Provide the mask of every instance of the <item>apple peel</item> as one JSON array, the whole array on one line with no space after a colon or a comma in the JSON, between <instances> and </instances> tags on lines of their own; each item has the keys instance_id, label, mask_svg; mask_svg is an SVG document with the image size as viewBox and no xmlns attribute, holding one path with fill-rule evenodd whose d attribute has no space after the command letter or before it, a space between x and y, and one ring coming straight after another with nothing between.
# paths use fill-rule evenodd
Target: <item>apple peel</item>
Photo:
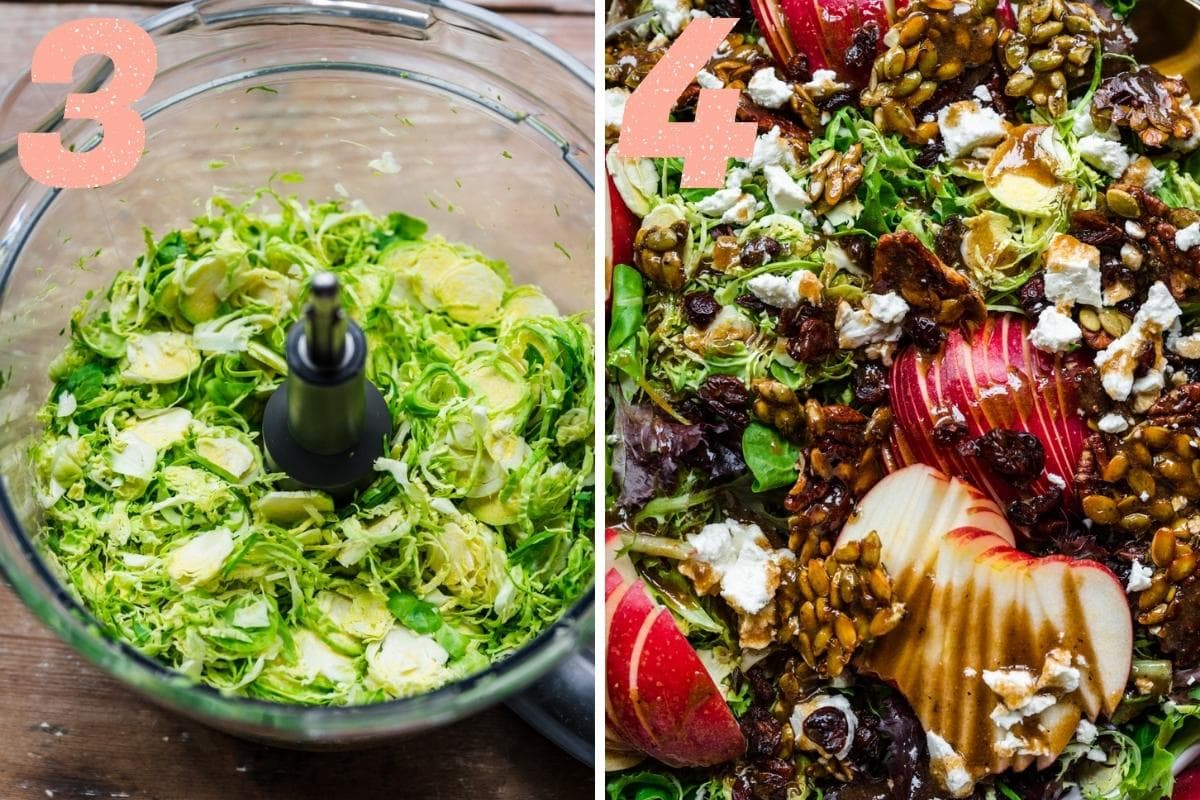
<instances>
[{"instance_id":1,"label":"apple peel","mask_svg":"<svg viewBox=\"0 0 1200 800\"><path fill-rule=\"evenodd\" d=\"M1015 549L1013 533L997 506L974 487L925 465L913 465L887 476L868 493L838 539L837 547L876 531L882 543L882 562L894 579L893 594L908 607L898 627L863 653L858 668L895 684L908 700L926 730L938 733L962 756L972 779L1028 766L1036 759L1041 767L1050 764L1071 740L1080 719L1112 714L1122 697L1131 666L1133 631L1124 589L1112 572L1099 563L1060 556L1037 558ZM984 681L983 671L1025 667L1036 674L1047 654L1056 649L1068 652L1079 675L1078 688L1062 693L1052 707L1028 719L1028 747L1007 755L996 748L1005 733L989 716L1001 700Z\"/></svg>"},{"instance_id":2,"label":"apple peel","mask_svg":"<svg viewBox=\"0 0 1200 800\"><path fill-rule=\"evenodd\" d=\"M895 421L892 444L897 461L902 465L924 463L971 482L1001 505L1020 497L1016 487L999 477L980 459L960 454L954 446L938 444L933 437L933 429L945 416L960 416L971 439L998 428L1031 433L1042 443L1046 458L1046 470L1029 484L1029 491L1038 494L1051 490L1051 474L1062 479L1064 507L1073 508L1074 489L1072 479L1087 437L1086 425L1078 413L1077 396L1068 378L1073 362L1038 351L1029 341L1029 323L1016 315L992 315L968 337L957 331L950 332L942 354L934 357L925 356L911 346L896 358L891 373L891 407Z\"/></svg>"},{"instance_id":3,"label":"apple peel","mask_svg":"<svg viewBox=\"0 0 1200 800\"><path fill-rule=\"evenodd\" d=\"M710 766L735 759L745 751L745 739L723 695L696 652L680 630L669 610L654 601L627 556L617 554L621 542L619 533L611 529L605 534L609 567L606 576L606 736L623 745L615 764L628 764L635 749L671 767Z\"/></svg>"}]
</instances>

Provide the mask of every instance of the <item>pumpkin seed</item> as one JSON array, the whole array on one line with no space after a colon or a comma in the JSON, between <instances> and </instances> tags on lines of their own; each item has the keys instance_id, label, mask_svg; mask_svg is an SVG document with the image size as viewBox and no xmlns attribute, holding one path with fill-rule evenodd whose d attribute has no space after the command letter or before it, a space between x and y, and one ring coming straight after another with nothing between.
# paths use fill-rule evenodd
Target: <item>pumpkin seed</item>
<instances>
[{"instance_id":1,"label":"pumpkin seed","mask_svg":"<svg viewBox=\"0 0 1200 800\"><path fill-rule=\"evenodd\" d=\"M1083 499L1082 504L1083 511L1087 517L1097 523L1107 525L1114 523L1117 519L1117 510L1115 502L1109 497L1102 495L1089 495Z\"/></svg>"},{"instance_id":2,"label":"pumpkin seed","mask_svg":"<svg viewBox=\"0 0 1200 800\"><path fill-rule=\"evenodd\" d=\"M1189 577L1195 572L1197 564L1196 556L1190 553L1178 557L1173 561L1167 573L1167 578L1173 582L1177 583Z\"/></svg>"},{"instance_id":3,"label":"pumpkin seed","mask_svg":"<svg viewBox=\"0 0 1200 800\"><path fill-rule=\"evenodd\" d=\"M1110 210L1123 217L1133 219L1140 218L1142 211L1137 199L1127 191L1119 187L1110 187L1106 192L1105 197Z\"/></svg>"},{"instance_id":4,"label":"pumpkin seed","mask_svg":"<svg viewBox=\"0 0 1200 800\"><path fill-rule=\"evenodd\" d=\"M898 37L898 44L907 48L917 43L928 29L929 17L922 13L913 13L908 16L900 27Z\"/></svg>"},{"instance_id":5,"label":"pumpkin seed","mask_svg":"<svg viewBox=\"0 0 1200 800\"><path fill-rule=\"evenodd\" d=\"M1013 39L1003 49L1003 55L1005 63L1010 70L1016 71L1021 69L1025 62L1028 56L1028 49L1023 40L1017 40Z\"/></svg>"},{"instance_id":6,"label":"pumpkin seed","mask_svg":"<svg viewBox=\"0 0 1200 800\"><path fill-rule=\"evenodd\" d=\"M1090 21L1085 17L1080 15L1070 14L1063 18L1063 24L1068 32L1077 35L1083 34L1084 35L1092 33Z\"/></svg>"},{"instance_id":7,"label":"pumpkin seed","mask_svg":"<svg viewBox=\"0 0 1200 800\"><path fill-rule=\"evenodd\" d=\"M1144 513L1136 512L1123 516L1119 524L1122 529L1132 532L1137 533L1147 529L1151 523L1150 517Z\"/></svg>"},{"instance_id":8,"label":"pumpkin seed","mask_svg":"<svg viewBox=\"0 0 1200 800\"><path fill-rule=\"evenodd\" d=\"M817 559L811 559L806 570L809 582L813 590L817 597L825 597L829 595L830 587L829 577L826 572L824 563Z\"/></svg>"},{"instance_id":9,"label":"pumpkin seed","mask_svg":"<svg viewBox=\"0 0 1200 800\"><path fill-rule=\"evenodd\" d=\"M1007 96L1014 97L1020 97L1026 95L1034 85L1035 81L1034 73L1021 70L1012 74L1006 83L1004 91Z\"/></svg>"},{"instance_id":10,"label":"pumpkin seed","mask_svg":"<svg viewBox=\"0 0 1200 800\"><path fill-rule=\"evenodd\" d=\"M903 75L896 83L893 92L896 97L906 97L914 92L923 80L922 74L917 70L911 70Z\"/></svg>"},{"instance_id":11,"label":"pumpkin seed","mask_svg":"<svg viewBox=\"0 0 1200 800\"><path fill-rule=\"evenodd\" d=\"M1131 326L1131 320L1122 313L1111 308L1102 308L1099 313L1099 318L1101 325L1106 332L1115 337L1119 337L1128 331Z\"/></svg>"},{"instance_id":12,"label":"pumpkin seed","mask_svg":"<svg viewBox=\"0 0 1200 800\"><path fill-rule=\"evenodd\" d=\"M935 76L941 81L946 81L951 80L957 77L963 72L964 66L963 62L958 59L951 59L939 65L935 72Z\"/></svg>"},{"instance_id":13,"label":"pumpkin seed","mask_svg":"<svg viewBox=\"0 0 1200 800\"><path fill-rule=\"evenodd\" d=\"M1033 24L1040 24L1045 22L1050 17L1053 10L1053 0L1035 0L1027 7L1027 12Z\"/></svg>"},{"instance_id":14,"label":"pumpkin seed","mask_svg":"<svg viewBox=\"0 0 1200 800\"><path fill-rule=\"evenodd\" d=\"M1138 595L1138 606L1143 611L1149 609L1165 600L1167 595L1168 587L1163 575L1159 574L1154 576L1150 586Z\"/></svg>"},{"instance_id":15,"label":"pumpkin seed","mask_svg":"<svg viewBox=\"0 0 1200 800\"><path fill-rule=\"evenodd\" d=\"M1152 539L1150 549L1151 560L1156 566L1165 567L1174 560L1176 548L1176 538L1174 532L1167 528L1159 528L1155 533Z\"/></svg>"},{"instance_id":16,"label":"pumpkin seed","mask_svg":"<svg viewBox=\"0 0 1200 800\"><path fill-rule=\"evenodd\" d=\"M1043 73L1058 69L1062 64L1065 59L1064 54L1051 50L1039 50L1031 55L1028 60L1028 66L1035 72Z\"/></svg>"},{"instance_id":17,"label":"pumpkin seed","mask_svg":"<svg viewBox=\"0 0 1200 800\"><path fill-rule=\"evenodd\" d=\"M916 65L922 74L928 76L935 70L938 64L938 50L929 42L924 40L919 47Z\"/></svg>"},{"instance_id":18,"label":"pumpkin seed","mask_svg":"<svg viewBox=\"0 0 1200 800\"><path fill-rule=\"evenodd\" d=\"M1139 615L1138 620L1140 624L1147 626L1154 626L1160 624L1166 620L1169 611L1169 607L1165 603L1157 606L1149 612Z\"/></svg>"},{"instance_id":19,"label":"pumpkin seed","mask_svg":"<svg viewBox=\"0 0 1200 800\"><path fill-rule=\"evenodd\" d=\"M1044 44L1063 30L1064 25L1062 21L1050 20L1036 25L1032 30L1029 37L1031 42L1035 44Z\"/></svg>"},{"instance_id":20,"label":"pumpkin seed","mask_svg":"<svg viewBox=\"0 0 1200 800\"><path fill-rule=\"evenodd\" d=\"M895 628L899 623L903 615L903 608L897 605L892 605L879 611L872 617L869 628L870 633L873 638L877 638L883 636Z\"/></svg>"}]
</instances>

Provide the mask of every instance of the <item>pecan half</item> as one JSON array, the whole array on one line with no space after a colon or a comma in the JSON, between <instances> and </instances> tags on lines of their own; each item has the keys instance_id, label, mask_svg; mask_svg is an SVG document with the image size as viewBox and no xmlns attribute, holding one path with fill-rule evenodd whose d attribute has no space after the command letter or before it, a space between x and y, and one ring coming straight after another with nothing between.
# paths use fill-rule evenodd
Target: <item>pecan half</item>
<instances>
[{"instance_id":1,"label":"pecan half","mask_svg":"<svg viewBox=\"0 0 1200 800\"><path fill-rule=\"evenodd\" d=\"M881 236L875 251L873 276L875 292L895 291L900 294L912 309L925 314L944 327L961 324L982 322L986 314L984 300L965 275L947 266L912 233L907 230Z\"/></svg>"}]
</instances>

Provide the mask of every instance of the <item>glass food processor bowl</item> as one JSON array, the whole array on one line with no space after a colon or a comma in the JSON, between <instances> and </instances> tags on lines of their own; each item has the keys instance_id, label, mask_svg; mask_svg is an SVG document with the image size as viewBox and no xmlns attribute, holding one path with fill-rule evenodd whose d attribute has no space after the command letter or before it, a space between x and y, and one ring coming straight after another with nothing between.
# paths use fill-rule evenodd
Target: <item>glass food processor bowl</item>
<instances>
[{"instance_id":1,"label":"glass food processor bowl","mask_svg":"<svg viewBox=\"0 0 1200 800\"><path fill-rule=\"evenodd\" d=\"M40 427L34 415L50 390L47 365L63 347L71 313L89 291L100 292L143 251L142 226L161 232L185 225L214 191L238 201L279 175L301 174L304 183L274 183L281 191L319 200L340 195L363 200L376 214L400 210L428 219L432 231L508 262L515 282L539 284L566 314L593 309L593 83L585 67L546 41L488 12L455 0L408 0L269 2L262 0L197 0L168 10L142 23L158 47L158 73L148 93L134 105L147 124L146 152L131 175L109 187L55 191L27 179L15 158L18 131L60 131L65 147L94 147L100 132L94 122L61 119L67 91L93 91L107 79L112 65L97 56L76 66L74 88L18 81L0 101L0 371L0 464L2 468L0 566L19 595L42 620L93 663L156 702L228 732L269 742L307 747L350 744L414 733L465 716L533 684L561 663L586 670L593 628L592 590L535 641L480 674L418 697L373 705L338 708L292 706L228 696L189 680L105 634L40 557L30 538L40 523L27 449ZM591 676L568 675L565 682L578 690Z\"/></svg>"}]
</instances>

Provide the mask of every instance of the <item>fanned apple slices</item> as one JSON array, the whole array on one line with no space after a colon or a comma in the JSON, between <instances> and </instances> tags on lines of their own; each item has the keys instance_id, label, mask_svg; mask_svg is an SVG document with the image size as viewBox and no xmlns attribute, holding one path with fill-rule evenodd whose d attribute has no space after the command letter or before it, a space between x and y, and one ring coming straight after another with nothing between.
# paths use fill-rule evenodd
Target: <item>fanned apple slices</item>
<instances>
[{"instance_id":1,"label":"fanned apple slices","mask_svg":"<svg viewBox=\"0 0 1200 800\"><path fill-rule=\"evenodd\" d=\"M994 502L969 485L925 465L913 465L892 474L873 487L839 537L838 546L876 531L883 545L883 562L894 581L894 595L908 606L900 625L863 654L860 668L895 684L910 702L927 732L937 733L961 755L972 780L1010 768L1024 769L1037 757L1042 767L1054 760L1071 739L1082 716L1110 715L1120 700L1129 674L1132 649L1132 623L1124 592L1114 575L1100 563L1057 556L1038 559L1016 550L1012 531ZM1020 722L1027 746L1016 750L1001 743L1009 732L992 719L1001 697L985 683L984 671L1028 670L1036 679L1049 653L1068 654L1070 668L1079 670L1078 688L1056 691L1054 704Z\"/></svg>"},{"instance_id":2,"label":"fanned apple slices","mask_svg":"<svg viewBox=\"0 0 1200 800\"><path fill-rule=\"evenodd\" d=\"M606 769L623 769L638 763L640 752L674 767L707 766L734 760L744 752L746 743L740 728L727 703L693 647L679 629L670 611L653 600L628 557L619 553L621 542L618 532L611 529L606 532L606 643L606 739L609 745Z\"/></svg>"}]
</instances>

